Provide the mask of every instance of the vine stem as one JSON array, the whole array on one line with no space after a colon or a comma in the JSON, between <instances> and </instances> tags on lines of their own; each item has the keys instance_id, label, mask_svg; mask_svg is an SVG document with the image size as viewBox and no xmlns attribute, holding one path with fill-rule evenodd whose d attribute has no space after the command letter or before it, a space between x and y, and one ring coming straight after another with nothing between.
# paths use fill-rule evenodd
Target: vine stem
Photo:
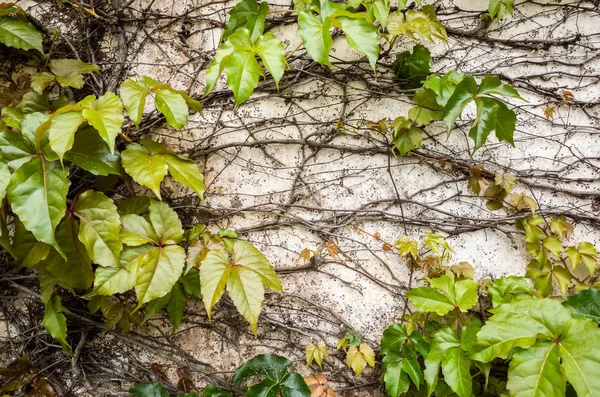
<instances>
[{"instance_id":1,"label":"vine stem","mask_svg":"<svg viewBox=\"0 0 600 397\"><path fill-rule=\"evenodd\" d=\"M301 41L289 54L285 56L285 60L287 60L301 47L303 43Z\"/></svg>"},{"instance_id":2,"label":"vine stem","mask_svg":"<svg viewBox=\"0 0 600 397\"><path fill-rule=\"evenodd\" d=\"M82 194L88 190L92 189L89 187L87 187L78 192L71 202L69 208L67 212L69 213L69 214L73 212L75 206L78 200L81 195Z\"/></svg>"}]
</instances>

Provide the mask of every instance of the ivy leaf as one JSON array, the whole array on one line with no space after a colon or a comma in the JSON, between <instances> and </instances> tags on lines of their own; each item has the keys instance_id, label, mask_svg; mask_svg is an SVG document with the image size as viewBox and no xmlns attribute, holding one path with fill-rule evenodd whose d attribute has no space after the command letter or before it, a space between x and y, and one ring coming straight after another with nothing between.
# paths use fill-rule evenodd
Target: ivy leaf
<instances>
[{"instance_id":1,"label":"ivy leaf","mask_svg":"<svg viewBox=\"0 0 600 397\"><path fill-rule=\"evenodd\" d=\"M1 151L0 153L0 208L4 198L6 194L8 185L11 175L10 170L8 166L5 162Z\"/></svg>"},{"instance_id":2,"label":"ivy leaf","mask_svg":"<svg viewBox=\"0 0 600 397\"><path fill-rule=\"evenodd\" d=\"M42 35L31 23L6 16L0 17L0 42L10 47L25 50L35 49L44 55L42 44Z\"/></svg>"},{"instance_id":3,"label":"ivy leaf","mask_svg":"<svg viewBox=\"0 0 600 397\"><path fill-rule=\"evenodd\" d=\"M478 150L486 141L488 136L495 128L498 118L498 110L499 106L496 100L488 98L476 98L475 103L477 107L477 117L475 122L469 132L469 137L472 138L475 143L474 147L474 151Z\"/></svg>"},{"instance_id":4,"label":"ivy leaf","mask_svg":"<svg viewBox=\"0 0 600 397\"><path fill-rule=\"evenodd\" d=\"M414 384L419 389L421 384L423 380L423 373L420 366L414 347L410 344L404 344L402 347L402 369L407 373Z\"/></svg>"},{"instance_id":5,"label":"ivy leaf","mask_svg":"<svg viewBox=\"0 0 600 397\"><path fill-rule=\"evenodd\" d=\"M385 362L390 360L388 354L383 361L386 366L383 377L385 384L387 395L389 397L398 397L409 390L410 386L410 381L407 373L402 368L402 360L394 362Z\"/></svg>"},{"instance_id":6,"label":"ivy leaf","mask_svg":"<svg viewBox=\"0 0 600 397\"><path fill-rule=\"evenodd\" d=\"M170 293L170 299L167 305L167 309L169 321L173 327L173 332L178 328L181 323L183 319L184 313L185 308L187 304L187 298L183 287L180 283L176 283L173 287Z\"/></svg>"},{"instance_id":7,"label":"ivy leaf","mask_svg":"<svg viewBox=\"0 0 600 397\"><path fill-rule=\"evenodd\" d=\"M505 304L493 309L494 314L486 323L477 336L478 342L484 349L470 356L471 359L483 362L488 362L497 357L506 358L510 355L514 348L519 347L525 349L533 346L536 342L538 335L543 335L548 338L558 338L565 325L571 317L571 313L557 301L546 299L536 299L532 300L518 301Z\"/></svg>"},{"instance_id":8,"label":"ivy leaf","mask_svg":"<svg viewBox=\"0 0 600 397\"><path fill-rule=\"evenodd\" d=\"M473 280L461 280L455 284L456 297L455 304L461 311L466 312L477 304L479 298L477 293L479 285L479 283Z\"/></svg>"},{"instance_id":9,"label":"ivy leaf","mask_svg":"<svg viewBox=\"0 0 600 397\"><path fill-rule=\"evenodd\" d=\"M119 93L128 116L139 130L139 124L142 118L147 95L150 93L150 89L146 84L129 79L120 86Z\"/></svg>"},{"instance_id":10,"label":"ivy leaf","mask_svg":"<svg viewBox=\"0 0 600 397\"><path fill-rule=\"evenodd\" d=\"M211 384L208 384L203 390L204 396L207 397L233 397L233 393L230 391L225 390Z\"/></svg>"},{"instance_id":11,"label":"ivy leaf","mask_svg":"<svg viewBox=\"0 0 600 397\"><path fill-rule=\"evenodd\" d=\"M250 97L257 85L259 78L263 73L255 57L255 54L248 30L244 29L233 33L229 39L234 48L234 51L228 58L224 69L227 76L227 82L228 86L234 94L237 106L245 101Z\"/></svg>"},{"instance_id":12,"label":"ivy leaf","mask_svg":"<svg viewBox=\"0 0 600 397\"><path fill-rule=\"evenodd\" d=\"M171 244L176 244L180 243L183 237L183 231L181 222L175 211L166 203L155 201L151 201L149 208L149 216L151 224L159 239L158 244L160 246Z\"/></svg>"},{"instance_id":13,"label":"ivy leaf","mask_svg":"<svg viewBox=\"0 0 600 397\"><path fill-rule=\"evenodd\" d=\"M107 296L124 293L134 288L137 280L137 270L147 254L155 248L151 245L142 245L135 247L126 247L121 251L120 260L120 265L115 267L98 267L95 272L94 289L90 296L101 295Z\"/></svg>"},{"instance_id":14,"label":"ivy leaf","mask_svg":"<svg viewBox=\"0 0 600 397\"><path fill-rule=\"evenodd\" d=\"M311 393L306 383L301 375L297 373L288 373L280 383L281 388L283 391L283 397L309 397Z\"/></svg>"},{"instance_id":15,"label":"ivy leaf","mask_svg":"<svg viewBox=\"0 0 600 397\"><path fill-rule=\"evenodd\" d=\"M137 279L135 289L138 300L138 308L150 301L161 297L170 292L173 286L178 279L185 265L185 252L182 247L175 245L168 245L163 247L156 247L145 255L139 266Z\"/></svg>"},{"instance_id":16,"label":"ivy leaf","mask_svg":"<svg viewBox=\"0 0 600 397\"><path fill-rule=\"evenodd\" d=\"M56 76L56 81L63 87L71 87L81 89L84 84L83 74L88 74L94 72L100 71L100 68L94 64L89 64L77 59L55 59L50 61L48 65L50 69Z\"/></svg>"},{"instance_id":17,"label":"ivy leaf","mask_svg":"<svg viewBox=\"0 0 600 397\"><path fill-rule=\"evenodd\" d=\"M340 23L342 31L345 33L348 44L352 47L360 51L366 55L369 61L371 68L375 70L377 61L379 57L379 39L377 35L377 29L373 23L366 18L360 17L361 14L349 14L352 16L340 16L336 17L336 21Z\"/></svg>"},{"instance_id":18,"label":"ivy leaf","mask_svg":"<svg viewBox=\"0 0 600 397\"><path fill-rule=\"evenodd\" d=\"M170 292L162 297L151 301L146 305L145 312L144 322L148 320L153 317L168 305L171 297Z\"/></svg>"},{"instance_id":19,"label":"ivy leaf","mask_svg":"<svg viewBox=\"0 0 600 397\"><path fill-rule=\"evenodd\" d=\"M34 149L25 137L21 133L6 130L2 132L0 129L0 149L9 168L13 171L17 169L25 163L29 162L35 153Z\"/></svg>"},{"instance_id":20,"label":"ivy leaf","mask_svg":"<svg viewBox=\"0 0 600 397\"><path fill-rule=\"evenodd\" d=\"M258 375L263 375L268 379L277 382L281 381L285 376L292 363L284 357L272 354L261 354L246 362L236 370L232 378L232 385L238 386L245 380L251 376Z\"/></svg>"},{"instance_id":21,"label":"ivy leaf","mask_svg":"<svg viewBox=\"0 0 600 397\"><path fill-rule=\"evenodd\" d=\"M53 294L49 300L45 304L45 311L42 323L44 327L54 339L58 340L64 348L70 350L70 346L66 339L67 330L66 319L64 315L62 314L65 310L58 295Z\"/></svg>"},{"instance_id":22,"label":"ivy leaf","mask_svg":"<svg viewBox=\"0 0 600 397\"><path fill-rule=\"evenodd\" d=\"M509 85L502 83L500 79L496 76L492 76L486 75L482 80L477 91L477 95L502 95L502 96L524 100L519 94L518 91Z\"/></svg>"},{"instance_id":23,"label":"ivy leaf","mask_svg":"<svg viewBox=\"0 0 600 397\"><path fill-rule=\"evenodd\" d=\"M514 4L514 0L490 0L488 8L488 12L492 20L496 19L501 21L507 12L511 15L513 15Z\"/></svg>"},{"instance_id":24,"label":"ivy leaf","mask_svg":"<svg viewBox=\"0 0 600 397\"><path fill-rule=\"evenodd\" d=\"M87 254L85 246L80 242L78 237L79 231L79 225L72 215L68 215L56 228L56 239L65 254L65 257L60 256L56 251L52 250L44 262L49 272L64 286L71 289L87 289L92 285L94 277L90 259Z\"/></svg>"},{"instance_id":25,"label":"ivy leaf","mask_svg":"<svg viewBox=\"0 0 600 397\"><path fill-rule=\"evenodd\" d=\"M200 288L200 283L199 272L196 268L191 268L185 275L181 277L179 281L180 281L184 289L185 293L194 297L198 299L202 299L202 296Z\"/></svg>"},{"instance_id":26,"label":"ivy leaf","mask_svg":"<svg viewBox=\"0 0 600 397\"><path fill-rule=\"evenodd\" d=\"M46 72L41 72L39 73L35 73L31 78L31 86L34 91L41 95L47 87L55 81L55 77L53 74Z\"/></svg>"},{"instance_id":27,"label":"ivy leaf","mask_svg":"<svg viewBox=\"0 0 600 397\"><path fill-rule=\"evenodd\" d=\"M478 87L474 78L470 76L465 76L462 80L456 87L452 95L448 100L445 106L443 120L449 132L450 132L456 120L469 102L473 99Z\"/></svg>"},{"instance_id":28,"label":"ivy leaf","mask_svg":"<svg viewBox=\"0 0 600 397\"><path fill-rule=\"evenodd\" d=\"M454 332L447 326L443 326L433 333L432 336L431 349L425 360L425 364L426 368L424 372L424 376L428 389L428 397L435 390L438 382L439 374L439 370L446 352L450 349L459 347L460 343Z\"/></svg>"},{"instance_id":29,"label":"ivy leaf","mask_svg":"<svg viewBox=\"0 0 600 397\"><path fill-rule=\"evenodd\" d=\"M50 124L48 131L50 146L62 161L65 153L72 148L74 141L74 136L79 127L85 120L81 111L67 111L62 113L58 113L49 120Z\"/></svg>"},{"instance_id":30,"label":"ivy leaf","mask_svg":"<svg viewBox=\"0 0 600 397\"><path fill-rule=\"evenodd\" d=\"M424 84L425 87L430 89L436 93L437 97L437 101L440 106L445 107L449 98L452 96L457 85L464 79L464 75L455 71L451 71L443 76L435 75L430 75Z\"/></svg>"},{"instance_id":31,"label":"ivy leaf","mask_svg":"<svg viewBox=\"0 0 600 397\"><path fill-rule=\"evenodd\" d=\"M100 192L95 192L90 190L83 193L79 198L74 208L73 214L79 218L81 222L79 233L79 239L85 246L89 256L93 262L106 267L115 267L119 266L119 259L121 251L124 248L119 235L121 223L119 215L113 201Z\"/></svg>"},{"instance_id":32,"label":"ivy leaf","mask_svg":"<svg viewBox=\"0 0 600 397\"><path fill-rule=\"evenodd\" d=\"M393 36L406 35L412 39L416 39L415 35L417 34L423 38L433 42L435 38L445 42L449 41L444 27L437 18L434 6L430 5L422 6L422 11L412 9L405 12L399 10L389 15L387 23L388 32Z\"/></svg>"},{"instance_id":33,"label":"ivy leaf","mask_svg":"<svg viewBox=\"0 0 600 397\"><path fill-rule=\"evenodd\" d=\"M560 346L548 341L538 341L536 344L526 349L520 350L515 353L510 363L507 389L515 396L565 396L566 380L565 372L561 368L559 358Z\"/></svg>"},{"instance_id":34,"label":"ivy leaf","mask_svg":"<svg viewBox=\"0 0 600 397\"><path fill-rule=\"evenodd\" d=\"M123 106L119 97L112 92L108 92L93 102L90 107L84 108L82 114L89 124L96 129L102 138L109 146L111 154L114 153L115 143L115 139L121 131L121 128L124 121L123 110ZM186 120L187 118L187 105L186 107ZM158 98L157 105L158 107Z\"/></svg>"},{"instance_id":35,"label":"ivy leaf","mask_svg":"<svg viewBox=\"0 0 600 397\"><path fill-rule=\"evenodd\" d=\"M111 153L109 148L105 141L101 138L94 128L89 127L85 127L78 130L75 134L74 142L72 148L64 154L64 158L74 164L95 175L105 176L110 174L117 175L121 175L121 165L119 152Z\"/></svg>"},{"instance_id":36,"label":"ivy leaf","mask_svg":"<svg viewBox=\"0 0 600 397\"><path fill-rule=\"evenodd\" d=\"M264 255L250 244L240 240L235 240L232 247L232 260L226 250L216 250L208 253L200 266L201 289L206 309L210 319L212 308L220 299L226 287L237 309L251 325L256 335L256 325L264 297L263 283L268 287L276 291L282 291L281 283L277 275Z\"/></svg>"},{"instance_id":37,"label":"ivy leaf","mask_svg":"<svg viewBox=\"0 0 600 397\"><path fill-rule=\"evenodd\" d=\"M228 37L240 29L246 28L247 30L251 32L251 39L253 42L263 34L266 16L269 10L268 4L265 2L261 2L259 6L256 0L243 0L234 6L229 13L230 17L225 24L225 28L220 41L225 41Z\"/></svg>"},{"instance_id":38,"label":"ivy leaf","mask_svg":"<svg viewBox=\"0 0 600 397\"><path fill-rule=\"evenodd\" d=\"M331 19L327 17L323 19L312 14L312 11L301 11L298 15L298 34L301 38L308 54L317 62L325 66L333 67L329 60L329 56L333 41L329 32L331 25Z\"/></svg>"},{"instance_id":39,"label":"ivy leaf","mask_svg":"<svg viewBox=\"0 0 600 397\"><path fill-rule=\"evenodd\" d=\"M492 285L488 287L488 293L491 295L493 307L497 307L504 303L508 303L515 300L526 299L531 299L534 292L530 284L522 277L511 276L509 277L503 277L494 281Z\"/></svg>"},{"instance_id":40,"label":"ivy leaf","mask_svg":"<svg viewBox=\"0 0 600 397\"><path fill-rule=\"evenodd\" d=\"M346 363L354 372L355 376L361 375L367 365L374 367L374 363L375 355L373 351L370 346L365 343L361 343L360 346L351 346L346 353Z\"/></svg>"},{"instance_id":41,"label":"ivy leaf","mask_svg":"<svg viewBox=\"0 0 600 397\"><path fill-rule=\"evenodd\" d=\"M437 103L438 98L435 92L426 88L422 88L415 92L413 99L414 103L418 105L410 109L408 113L409 118L417 125L427 125L436 120L441 120L443 116L443 112L444 108Z\"/></svg>"},{"instance_id":42,"label":"ivy leaf","mask_svg":"<svg viewBox=\"0 0 600 397\"><path fill-rule=\"evenodd\" d=\"M419 287L406 292L406 295L410 302L419 310L425 312L433 312L439 315L445 315L455 308L450 300L443 294L433 288L425 287Z\"/></svg>"},{"instance_id":43,"label":"ivy leaf","mask_svg":"<svg viewBox=\"0 0 600 397\"><path fill-rule=\"evenodd\" d=\"M187 123L189 110L186 102L183 96L180 94L171 90L165 89L155 91L156 107L165 117L168 124L180 130Z\"/></svg>"},{"instance_id":44,"label":"ivy leaf","mask_svg":"<svg viewBox=\"0 0 600 397\"><path fill-rule=\"evenodd\" d=\"M600 323L600 291L591 287L591 289L579 291L573 295L569 296L563 304L566 308L570 309L574 316L575 317L584 317Z\"/></svg>"},{"instance_id":45,"label":"ivy leaf","mask_svg":"<svg viewBox=\"0 0 600 397\"><path fill-rule=\"evenodd\" d=\"M314 360L318 364L321 369L322 367L324 357L325 358L329 358L328 350L326 344L321 340L317 345L311 344L307 345L306 350L306 357L307 367L309 367Z\"/></svg>"},{"instance_id":46,"label":"ivy leaf","mask_svg":"<svg viewBox=\"0 0 600 397\"><path fill-rule=\"evenodd\" d=\"M470 372L470 362L463 351L460 347L454 347L447 350L444 355L442 363L442 372L444 376L444 380L459 397L470 397L472 392L472 378Z\"/></svg>"},{"instance_id":47,"label":"ivy leaf","mask_svg":"<svg viewBox=\"0 0 600 397\"><path fill-rule=\"evenodd\" d=\"M394 146L402 156L415 149L421 146L421 142L423 137L423 130L413 125L412 121L407 119L403 116L399 116L393 121L392 125L394 128L392 139Z\"/></svg>"},{"instance_id":48,"label":"ivy leaf","mask_svg":"<svg viewBox=\"0 0 600 397\"><path fill-rule=\"evenodd\" d=\"M178 182L193 190L201 200L205 200L203 195L206 189L203 175L194 161L172 154L166 154L164 156L170 175Z\"/></svg>"},{"instance_id":49,"label":"ivy leaf","mask_svg":"<svg viewBox=\"0 0 600 397\"><path fill-rule=\"evenodd\" d=\"M399 352L402 345L408 338L406 332L406 328L404 324L392 324L384 331L381 339L380 348L380 354L387 354L395 352Z\"/></svg>"},{"instance_id":50,"label":"ivy leaf","mask_svg":"<svg viewBox=\"0 0 600 397\"><path fill-rule=\"evenodd\" d=\"M230 55L234 52L234 47L230 41L226 41L219 46L216 53L207 70L206 75L206 84L204 96L208 95L214 88L216 84L219 77L223 71L228 60Z\"/></svg>"},{"instance_id":51,"label":"ivy leaf","mask_svg":"<svg viewBox=\"0 0 600 397\"><path fill-rule=\"evenodd\" d=\"M260 56L265 67L273 77L274 80L277 86L287 66L287 63L285 59L285 50L282 43L280 41L273 33L269 32L259 37L255 44L254 49L256 53Z\"/></svg>"},{"instance_id":52,"label":"ivy leaf","mask_svg":"<svg viewBox=\"0 0 600 397\"><path fill-rule=\"evenodd\" d=\"M154 383L144 383L138 384L133 387L129 389L129 394L130 393L137 397L170 397L168 392L160 383L156 382Z\"/></svg>"},{"instance_id":53,"label":"ivy leaf","mask_svg":"<svg viewBox=\"0 0 600 397\"><path fill-rule=\"evenodd\" d=\"M25 267L30 268L47 258L51 248L50 246L42 242L37 241L34 235L25 228L21 221L20 222L17 217L15 220L15 232L13 240L13 252L20 267Z\"/></svg>"},{"instance_id":54,"label":"ivy leaf","mask_svg":"<svg viewBox=\"0 0 600 397\"><path fill-rule=\"evenodd\" d=\"M579 396L591 397L597 395L600 390L600 380L597 375L600 370L600 348L597 342L600 340L600 330L595 322L587 319L579 318L574 318L567 323L563 333L560 338L560 343L553 346L559 345L560 351L560 358L568 380ZM555 381L552 377L550 381Z\"/></svg>"},{"instance_id":55,"label":"ivy leaf","mask_svg":"<svg viewBox=\"0 0 600 397\"><path fill-rule=\"evenodd\" d=\"M160 241L154 230L148 221L141 216L134 214L128 214L121 217L121 223L122 227L121 232L121 239L124 244L130 246L137 246L149 243L156 245L158 245Z\"/></svg>"},{"instance_id":56,"label":"ivy leaf","mask_svg":"<svg viewBox=\"0 0 600 397\"><path fill-rule=\"evenodd\" d=\"M161 200L160 185L167 173L168 167L166 160L163 156L155 156L143 146L139 144L133 143L128 145L126 149L121 154L123 168L134 180L134 181L151 189L158 198Z\"/></svg>"},{"instance_id":57,"label":"ivy leaf","mask_svg":"<svg viewBox=\"0 0 600 397\"><path fill-rule=\"evenodd\" d=\"M56 162L48 162L40 157L33 157L30 162L23 165L14 172L10 180L7 191L8 198L13 211L23 223L26 229L32 232L36 239L52 246L64 257L64 253L58 244L54 235L54 231L66 211L66 197L70 183L67 177L68 171L64 169Z\"/></svg>"},{"instance_id":58,"label":"ivy leaf","mask_svg":"<svg viewBox=\"0 0 600 397\"><path fill-rule=\"evenodd\" d=\"M134 196L136 197L131 197L122 201L117 204L117 209L120 215L125 215L130 214L141 215L148 212L151 201L150 197L146 196Z\"/></svg>"},{"instance_id":59,"label":"ivy leaf","mask_svg":"<svg viewBox=\"0 0 600 397\"><path fill-rule=\"evenodd\" d=\"M402 90L412 90L421 87L424 80L426 80L430 70L431 55L429 50L425 46L418 44L413 47L413 52L405 51L397 55L393 65L395 74L394 81L397 82Z\"/></svg>"}]
</instances>

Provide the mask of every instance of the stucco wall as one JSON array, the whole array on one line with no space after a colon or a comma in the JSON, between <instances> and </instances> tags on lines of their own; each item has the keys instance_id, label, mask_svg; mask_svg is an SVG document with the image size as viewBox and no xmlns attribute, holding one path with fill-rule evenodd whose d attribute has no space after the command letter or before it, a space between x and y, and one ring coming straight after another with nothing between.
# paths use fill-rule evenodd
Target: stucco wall
<instances>
[{"instance_id":1,"label":"stucco wall","mask_svg":"<svg viewBox=\"0 0 600 397\"><path fill-rule=\"evenodd\" d=\"M300 372L309 373L302 365L304 345L324 339L334 352L336 340L350 327L360 332L374 348L384 328L403 312L402 294L409 282L409 271L396 254L382 250L382 243L357 230L378 233L390 243L405 234L417 239L430 230L447 233L455 262L467 261L475 267L477 279L523 273L528 260L521 233L512 224L524 213L490 212L482 198L474 197L466 186L466 166L481 162L490 173L512 173L520 181L516 191L526 191L536 199L543 216L565 214L577 223L575 239L598 243L598 191L600 84L600 12L592 1L516 1L515 14L482 29L478 21L488 1L446 0L434 2L450 36L448 45L426 43L434 57L432 71L443 73L452 69L472 75L496 74L517 88L527 102L510 101L518 116L515 148L494 139L473 155L467 133L475 112L469 108L449 139L440 122L430 127L422 148L412 156L391 158L385 138L364 128L364 121L405 116L412 103L392 83L391 65L396 54L415 45L410 39L402 40L380 61L376 77L342 38L334 41L334 71L314 64L301 49L290 60L290 69L278 92L270 81L262 82L254 97L235 110L233 97L222 81L205 102L204 116L194 115L182 133L166 128L154 112L155 124L148 124L142 132L194 158L204 171L208 187L205 208L176 185L168 185L171 203L180 210L185 223L209 222L213 228L225 227L235 229L262 250L281 275L286 295L269 294L259 325L259 338L253 339L250 328L227 301L216 306L213 324L209 324L201 303L193 305L178 332L172 336L164 320L151 321L148 331L169 348L149 347L146 355L122 338L119 343L125 355L133 351L146 363L159 361L171 365L188 364L203 383L207 373L230 370L257 353L276 350L297 361ZM217 44L230 2L147 0L121 3L119 24L108 25L92 44L100 66L117 76L122 64L128 77L148 75L199 96L204 91L205 71ZM356 379L343 369L343 355L337 354L324 368L337 384L339 395L372 395L377 388L371 373ZM271 21L272 31L284 40L287 52L299 44L292 15L277 13ZM80 17L73 11L56 26L74 41ZM572 91L576 103L559 107L552 121L544 118L544 108L560 103L563 91ZM39 19L56 6L46 3L24 2ZM310 267L297 257L303 249L321 250ZM334 241L341 251L335 259L322 250L326 241ZM115 340L113 335L90 342L98 346ZM191 34L182 38L182 22ZM341 119L345 127L335 129ZM91 61L84 50L81 56Z\"/></svg>"}]
</instances>

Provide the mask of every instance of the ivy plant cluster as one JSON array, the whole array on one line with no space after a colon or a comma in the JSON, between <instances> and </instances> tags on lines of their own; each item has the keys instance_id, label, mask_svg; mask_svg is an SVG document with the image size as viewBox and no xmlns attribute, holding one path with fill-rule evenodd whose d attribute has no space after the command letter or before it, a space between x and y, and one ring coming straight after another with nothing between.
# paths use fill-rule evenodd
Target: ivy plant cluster
<instances>
[{"instance_id":1,"label":"ivy plant cluster","mask_svg":"<svg viewBox=\"0 0 600 397\"><path fill-rule=\"evenodd\" d=\"M227 290L236 307L255 332L264 297L264 285L276 291L282 291L280 280L264 255L249 243L239 239L235 232L224 230L212 235L204 224L185 229L174 209L162 201L161 184L167 175L191 190L203 201L205 188L203 174L194 162L149 139L134 141L122 131L126 115L132 124L139 128L148 96L152 96L158 111L162 113L170 126L180 129L186 124L190 108L200 113L202 105L184 92L145 76L124 81L117 93L108 92L98 97L90 95L75 103L65 95L65 89L79 89L84 86L85 75L101 69L76 59L54 59L46 61L47 67L31 76L31 90L1 110L0 133L0 244L16 261L20 267L37 267L42 302L46 305L43 326L70 352L65 311L56 287L61 287L89 301L88 306L92 313L100 311L106 319L108 329L118 326L128 333L131 324L141 324L165 307L175 329L181 322L188 297L202 298L210 319L213 307ZM2 4L0 40L4 45L19 49L36 51L43 57L42 36L26 19L21 9L11 4ZM156 198L147 196L131 197L118 203L97 188L94 179L111 175L123 179L129 178L153 192ZM72 182L72 174L82 172L89 185L75 186ZM136 303L127 298L129 290L135 291ZM145 318L137 313L145 306Z\"/></svg>"}]
</instances>

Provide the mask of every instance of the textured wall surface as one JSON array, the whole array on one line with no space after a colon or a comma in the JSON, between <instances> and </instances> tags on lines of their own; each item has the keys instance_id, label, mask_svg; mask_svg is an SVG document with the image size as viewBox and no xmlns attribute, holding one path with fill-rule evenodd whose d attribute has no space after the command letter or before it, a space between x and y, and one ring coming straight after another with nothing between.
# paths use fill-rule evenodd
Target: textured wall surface
<instances>
[{"instance_id":1,"label":"textured wall surface","mask_svg":"<svg viewBox=\"0 0 600 397\"><path fill-rule=\"evenodd\" d=\"M211 324L200 301L188 307L186 320L174 335L162 319L151 321L148 332L157 338L111 335L91 338L86 348L91 356L112 351L125 372L136 372L156 361L173 367L187 365L202 383L220 376L259 352L279 351L297 362L300 372L309 373L302 365L304 345L324 339L333 353L337 339L349 329L358 330L374 348L384 328L401 315L404 307L403 292L423 275L415 273L412 280L404 262L361 229L392 243L405 234L418 240L429 230L444 233L454 251L453 262L467 261L475 267L477 279L522 273L529 260L522 234L513 223L526 213L487 210L484 199L474 196L467 188L468 166L481 162L491 174L512 173L519 183L515 190L534 196L544 217L564 214L576 223L576 239L599 243L599 213L600 11L593 1L517 1L514 15L485 27L479 22L488 1L446 0L433 2L449 34L449 43L424 43L433 54L432 71L444 73L452 69L477 76L493 74L516 87L527 102L509 100L518 117L514 148L493 138L474 155L468 133L475 111L469 107L449 139L441 122L429 127L421 149L404 158L391 156L387 137L365 128L365 122L406 115L412 103L392 82L391 64L397 53L412 48L415 42L405 38L382 55L375 76L363 59L342 40L334 41L333 70L314 64L301 48L288 59L290 67L277 90L271 79L263 80L250 100L238 107L223 81L204 100L204 118L196 113L181 133L165 126L151 103L147 105L148 120L141 132L197 160L207 180L206 206L201 206L189 191L167 183L168 200L179 211L185 224L209 223L213 229L233 228L261 249L279 271L286 294L269 294L259 324L257 340L228 300L216 306ZM126 77L148 75L198 96L204 92L205 71L217 45L230 2L201 0L111 1L97 5L102 21L87 21L75 9L58 10L53 2L22 2L38 20L52 22L73 45L81 59L99 64L109 77L92 85L97 92L115 88ZM324 368L342 395L375 395L378 387L372 371L356 379L343 369L343 356L337 353ZM288 52L299 44L293 13L280 12L269 15L267 27L283 40ZM304 248L319 252L309 263L298 258ZM329 256L324 246L329 240L340 248L337 257ZM548 106L558 107L551 121L543 115ZM574 94L573 104L562 104L565 90ZM270 4L272 9L289 9L290 3ZM7 335L0 327L0 339Z\"/></svg>"}]
</instances>

